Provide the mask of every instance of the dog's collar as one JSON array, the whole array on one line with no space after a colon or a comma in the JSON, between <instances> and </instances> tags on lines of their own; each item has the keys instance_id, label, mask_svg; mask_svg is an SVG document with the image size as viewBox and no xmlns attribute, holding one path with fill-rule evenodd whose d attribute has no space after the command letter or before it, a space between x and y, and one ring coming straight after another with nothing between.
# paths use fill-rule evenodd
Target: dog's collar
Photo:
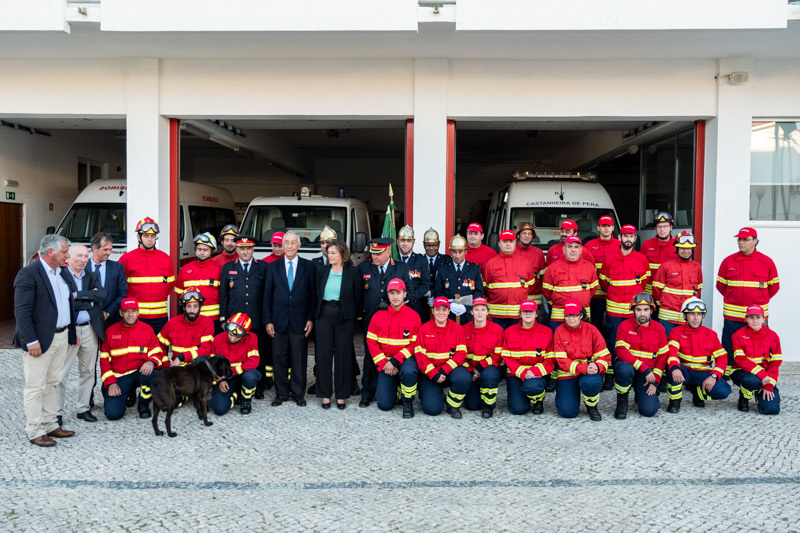
<instances>
[{"instance_id":1,"label":"dog's collar","mask_svg":"<svg viewBox=\"0 0 800 533\"><path fill-rule=\"evenodd\" d=\"M215 371L210 363L209 363L208 359L204 359L204 362L210 371L215 381L219 381L221 376L217 376Z\"/></svg>"}]
</instances>

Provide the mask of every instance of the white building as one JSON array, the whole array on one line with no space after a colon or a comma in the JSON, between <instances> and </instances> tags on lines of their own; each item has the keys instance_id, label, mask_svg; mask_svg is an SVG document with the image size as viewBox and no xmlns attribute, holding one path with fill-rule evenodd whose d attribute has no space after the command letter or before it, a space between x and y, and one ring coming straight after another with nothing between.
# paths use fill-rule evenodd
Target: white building
<instances>
[{"instance_id":1,"label":"white building","mask_svg":"<svg viewBox=\"0 0 800 533\"><path fill-rule=\"evenodd\" d=\"M701 237L706 299L713 309L713 327L722 331L721 300L713 289L718 264L737 249L732 235L742 226L754 225L761 237L759 249L774 258L782 277L782 290L771 305L772 324L790 348L800 342L790 318L800 285L793 273L800 257L795 244L800 236L800 88L800 7L784 0L605 0L438 0L229 0L223 3L206 0L0 0L0 186L7 253L1 271L3 308L9 307L12 274L31 256L47 227L58 223L85 182L97 178L128 178L128 243L134 243L133 225L146 214L162 223L161 249L176 245L178 229L171 204L178 178L226 186L243 205L257 195L289 194L305 184L316 194L336 195L339 189L370 202L379 223L387 202L387 184L393 184L399 209L420 234L432 225L446 242L458 224L479 216L489 193L503 184L514 170L595 170L612 195L623 220L645 228L654 210L667 209ZM800 360L800 354L787 350L787 359Z\"/></svg>"}]
</instances>

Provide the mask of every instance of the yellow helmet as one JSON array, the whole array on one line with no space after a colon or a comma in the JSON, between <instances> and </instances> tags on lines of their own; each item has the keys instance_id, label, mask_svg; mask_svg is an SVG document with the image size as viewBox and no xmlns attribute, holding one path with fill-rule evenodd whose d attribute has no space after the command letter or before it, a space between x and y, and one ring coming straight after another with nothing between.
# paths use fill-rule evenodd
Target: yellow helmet
<instances>
[{"instance_id":1,"label":"yellow helmet","mask_svg":"<svg viewBox=\"0 0 800 533\"><path fill-rule=\"evenodd\" d=\"M453 250L466 250L467 242L460 234L456 234L455 236L451 238L449 249Z\"/></svg>"},{"instance_id":2,"label":"yellow helmet","mask_svg":"<svg viewBox=\"0 0 800 533\"><path fill-rule=\"evenodd\" d=\"M696 240L692 233L688 231L683 231L677 235L674 242L674 246L677 248L693 248L697 246Z\"/></svg>"},{"instance_id":3,"label":"yellow helmet","mask_svg":"<svg viewBox=\"0 0 800 533\"><path fill-rule=\"evenodd\" d=\"M399 231L397 235L397 239L411 239L411 240L415 239L414 232L413 228L408 225L404 225Z\"/></svg>"},{"instance_id":4,"label":"yellow helmet","mask_svg":"<svg viewBox=\"0 0 800 533\"><path fill-rule=\"evenodd\" d=\"M431 227L424 234L423 242L430 244L438 244L440 241L439 235L437 231Z\"/></svg>"},{"instance_id":5,"label":"yellow helmet","mask_svg":"<svg viewBox=\"0 0 800 533\"><path fill-rule=\"evenodd\" d=\"M335 231L327 225L321 230L319 237L319 241L331 241L337 238L337 235Z\"/></svg>"}]
</instances>

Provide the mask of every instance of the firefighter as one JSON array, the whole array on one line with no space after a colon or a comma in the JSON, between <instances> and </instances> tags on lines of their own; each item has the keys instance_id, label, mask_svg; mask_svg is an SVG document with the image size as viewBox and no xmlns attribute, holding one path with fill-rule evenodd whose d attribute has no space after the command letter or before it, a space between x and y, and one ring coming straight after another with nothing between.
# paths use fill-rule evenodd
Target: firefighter
<instances>
[{"instance_id":1,"label":"firefighter","mask_svg":"<svg viewBox=\"0 0 800 533\"><path fill-rule=\"evenodd\" d=\"M180 295L179 302L183 309L183 313L169 320L157 337L165 354L170 346L172 347L171 358L173 365L187 365L193 363L196 359L208 357L211 353L211 344L214 338L214 324L208 316L203 316L202 309L205 299L199 291L189 290Z\"/></svg>"},{"instance_id":2,"label":"firefighter","mask_svg":"<svg viewBox=\"0 0 800 533\"><path fill-rule=\"evenodd\" d=\"M328 244L337 238L337 233L326 224L323 229L320 231L319 240L321 255L312 259L312 262L316 268L321 268L327 266L327 257L326 252Z\"/></svg>"},{"instance_id":3,"label":"firefighter","mask_svg":"<svg viewBox=\"0 0 800 533\"><path fill-rule=\"evenodd\" d=\"M671 234L674 223L672 216L666 212L660 212L655 215L653 222L656 233L656 236L643 242L641 248L641 252L648 258L650 269L650 279L647 284L646 291L652 294L652 283L656 273L661 264L673 258L674 251L673 246L674 239Z\"/></svg>"},{"instance_id":4,"label":"firefighter","mask_svg":"<svg viewBox=\"0 0 800 533\"><path fill-rule=\"evenodd\" d=\"M658 315L659 321L665 329L668 335L675 326L685 323L683 315L680 311L685 300L692 296L700 298L703 281L701 264L693 259L694 249L697 243L695 238L688 230L678 234L673 242L677 257L664 262L658 269L652 282L652 293L659 310Z\"/></svg>"},{"instance_id":5,"label":"firefighter","mask_svg":"<svg viewBox=\"0 0 800 533\"><path fill-rule=\"evenodd\" d=\"M724 321L722 333L722 343L730 358L733 358L732 336L739 329L745 326L745 312L748 306L755 304L764 307L766 321L769 315L769 302L776 295L780 288L780 281L776 267L772 259L755 249L759 243L757 232L754 228L744 227L735 236L740 251L725 258L720 265L716 281L716 287L723 297L723 313Z\"/></svg>"},{"instance_id":6,"label":"firefighter","mask_svg":"<svg viewBox=\"0 0 800 533\"><path fill-rule=\"evenodd\" d=\"M466 233L466 237L468 245L466 253L466 261L477 264L482 270L488 261L496 255L496 251L482 243L484 237L484 233L481 224L473 222L468 225Z\"/></svg>"},{"instance_id":7,"label":"firefighter","mask_svg":"<svg viewBox=\"0 0 800 533\"><path fill-rule=\"evenodd\" d=\"M238 259L234 262L226 264L223 269L220 282L220 321L224 330L227 319L238 313L246 314L251 321L251 331L255 332L258 341L259 359L258 371L261 376L255 395L256 399L264 399L264 390L270 388L273 384L272 347L271 337L267 334L263 320L264 313L263 309L264 293L267 271L267 263L253 258L256 241L245 235L241 235L236 239Z\"/></svg>"},{"instance_id":8,"label":"firefighter","mask_svg":"<svg viewBox=\"0 0 800 533\"><path fill-rule=\"evenodd\" d=\"M545 267L547 267L565 256L564 245L569 237L574 237L578 238L578 227L577 223L568 219L562 222L560 226L560 242L550 247L546 255ZM595 261L590 252L584 246L581 251L581 259L585 260L594 265Z\"/></svg>"},{"instance_id":9,"label":"firefighter","mask_svg":"<svg viewBox=\"0 0 800 533\"><path fill-rule=\"evenodd\" d=\"M399 384L403 408L403 418L412 418L414 414L413 401L417 391L418 366L414 354L414 347L421 322L418 314L403 303L408 293L403 279L393 278L387 285L386 293L389 300L389 308L377 311L369 322L369 328L366 336L368 349L377 370L377 384L375 396L379 410L390 411L396 403Z\"/></svg>"},{"instance_id":10,"label":"firefighter","mask_svg":"<svg viewBox=\"0 0 800 533\"><path fill-rule=\"evenodd\" d=\"M579 412L581 394L591 421L601 421L602 417L598 409L599 396L602 389L603 375L610 363L610 355L600 331L589 322L585 303L572 298L563 303L564 323L556 328L553 339L553 353L558 369L558 378L555 403L559 416L566 418L575 418Z\"/></svg>"},{"instance_id":11,"label":"firefighter","mask_svg":"<svg viewBox=\"0 0 800 533\"><path fill-rule=\"evenodd\" d=\"M140 321L150 326L153 330L154 334L158 334L167 321L168 301L169 295L173 290L175 276L172 261L166 253L155 248L156 242L160 231L158 225L152 218L146 217L138 222L135 230L138 237L139 247L124 254L118 262L124 266L128 285L127 296L137 299L141 317Z\"/></svg>"},{"instance_id":12,"label":"firefighter","mask_svg":"<svg viewBox=\"0 0 800 533\"><path fill-rule=\"evenodd\" d=\"M431 280L430 290L427 296L429 298L428 307L432 307L433 298L431 296L434 289L436 276L439 268L443 265L451 262L450 256L439 253L440 243L439 235L437 231L431 227L424 233L423 240L423 244L426 255L425 259L428 263Z\"/></svg>"},{"instance_id":13,"label":"firefighter","mask_svg":"<svg viewBox=\"0 0 800 533\"><path fill-rule=\"evenodd\" d=\"M597 227L598 233L598 237L586 242L585 247L593 256L596 270L598 278L603 267L611 257L619 253L621 243L618 239L614 237L614 220L611 216L605 215L599 218ZM592 299L590 306L592 324L602 332L607 333L604 328L603 323L606 311L606 294L601 284Z\"/></svg>"},{"instance_id":14,"label":"firefighter","mask_svg":"<svg viewBox=\"0 0 800 533\"><path fill-rule=\"evenodd\" d=\"M228 412L241 397L240 413L244 415L250 414L252 410L252 401L257 385L261 378L261 374L257 369L259 365L258 339L251 334L251 320L245 313L236 313L226 322L225 331L214 337L211 347L211 354L224 356L230 362L233 377L229 379L223 379L214 385L210 405L214 413L220 416Z\"/></svg>"},{"instance_id":15,"label":"firefighter","mask_svg":"<svg viewBox=\"0 0 800 533\"><path fill-rule=\"evenodd\" d=\"M630 306L634 316L627 318L618 326L615 344L617 361L613 363L615 384L617 392L617 403L614 415L615 419L625 419L627 415L629 394L632 386L634 390L634 399L640 414L645 417L653 417L660 408L657 387L663 378L668 352L668 344L666 332L662 325L651 318L656 308L654 298L645 292L641 292L633 297Z\"/></svg>"},{"instance_id":16,"label":"firefighter","mask_svg":"<svg viewBox=\"0 0 800 533\"><path fill-rule=\"evenodd\" d=\"M463 326L467 358L465 365L470 372L472 381L464 401L464 406L472 412L482 407L482 418L492 418L495 406L499 383L501 376L499 367L501 362L501 355L503 344L503 328L488 319L488 301L482 297L475 297L472 304L472 321Z\"/></svg>"},{"instance_id":17,"label":"firefighter","mask_svg":"<svg viewBox=\"0 0 800 533\"><path fill-rule=\"evenodd\" d=\"M536 282L536 272L529 261L514 253L516 245L516 236L512 230L503 230L499 236L500 253L488 261L484 268L484 274L486 296L489 303L489 313L491 319L505 329L519 321L519 305L528 298L533 299L534 286Z\"/></svg>"},{"instance_id":18,"label":"firefighter","mask_svg":"<svg viewBox=\"0 0 800 533\"><path fill-rule=\"evenodd\" d=\"M421 321L426 321L431 317L426 295L429 291L431 283L429 266L423 255L413 252L413 247L415 243L415 236L413 228L408 225L404 225L397 234L398 260L408 266L410 282L407 287L408 306L419 314Z\"/></svg>"},{"instance_id":19,"label":"firefighter","mask_svg":"<svg viewBox=\"0 0 800 533\"><path fill-rule=\"evenodd\" d=\"M533 244L533 240L537 237L535 228L531 222L524 221L519 224L516 229L517 243L514 254L519 255L528 260L531 264L536 275L536 283L534 284L533 299L539 307L542 305L541 286L541 279L545 270L545 259L543 251L540 248Z\"/></svg>"},{"instance_id":20,"label":"firefighter","mask_svg":"<svg viewBox=\"0 0 800 533\"><path fill-rule=\"evenodd\" d=\"M220 243L222 247L222 252L211 259L222 267L225 263L238 260L238 257L235 240L239 235L239 231L237 225L229 224L222 228L219 237Z\"/></svg>"},{"instance_id":21,"label":"firefighter","mask_svg":"<svg viewBox=\"0 0 800 533\"><path fill-rule=\"evenodd\" d=\"M464 365L467 357L463 328L447 318L450 311L450 303L445 297L438 297L434 299L433 313L434 317L419 328L415 345L415 357L420 371L418 384L422 409L425 414L432 416L440 414L445 407L452 418L458 419L462 418L460 408L472 382L471 374ZM444 388L449 388L445 401Z\"/></svg>"},{"instance_id":22,"label":"firefighter","mask_svg":"<svg viewBox=\"0 0 800 533\"><path fill-rule=\"evenodd\" d=\"M394 261L391 257L391 245L393 240L389 238L377 238L370 241L370 248L371 260L361 262L358 266L364 284L362 318L362 329L365 335L364 340L365 357L363 362L361 396L359 407L368 407L375 397L377 387L378 373L366 337L372 317L380 309L388 308L388 296L386 292L386 288L389 281L395 278L401 279L405 285L409 282L408 269L406 264Z\"/></svg>"},{"instance_id":23,"label":"firefighter","mask_svg":"<svg viewBox=\"0 0 800 533\"><path fill-rule=\"evenodd\" d=\"M732 339L735 361L731 378L734 383L740 387L738 411L749 412L749 399L755 397L758 412L762 414L780 414L780 397L777 385L780 364L784 361L779 336L765 324L765 309L759 305L750 305L744 314L748 325L735 332Z\"/></svg>"},{"instance_id":24,"label":"firefighter","mask_svg":"<svg viewBox=\"0 0 800 533\"><path fill-rule=\"evenodd\" d=\"M211 320L216 330L222 331L219 325L219 290L222 267L219 263L210 260L212 252L216 247L216 240L209 232L197 234L194 239L196 259L181 268L176 279L174 290L179 296L188 291L196 291L203 295L201 314Z\"/></svg>"},{"instance_id":25,"label":"firefighter","mask_svg":"<svg viewBox=\"0 0 800 533\"><path fill-rule=\"evenodd\" d=\"M284 257L283 244L284 232L275 232L271 237L270 241L271 245L271 254L264 258L265 263L271 263L278 260L282 259Z\"/></svg>"},{"instance_id":26,"label":"firefighter","mask_svg":"<svg viewBox=\"0 0 800 533\"><path fill-rule=\"evenodd\" d=\"M135 391L137 387L141 387L138 397L138 412L140 418L150 418L152 414L149 405L151 394L150 385L157 369L166 364L166 358L151 327L138 319L140 313L137 299L127 296L120 304L120 314L123 320L109 327L106 332L106 339L103 343L100 352L100 366L105 416L110 420L117 420L126 413L126 399L131 391Z\"/></svg>"},{"instance_id":27,"label":"firefighter","mask_svg":"<svg viewBox=\"0 0 800 533\"><path fill-rule=\"evenodd\" d=\"M576 236L569 236L561 246L564 251L564 257L550 264L547 268L542 280L542 295L549 303L551 308L550 327L554 330L564 321L564 306L567 300L577 299L586 310L588 315L590 311L590 302L599 285L594 263L582 259L582 251L583 247L580 239Z\"/></svg>"},{"instance_id":28,"label":"firefighter","mask_svg":"<svg viewBox=\"0 0 800 533\"><path fill-rule=\"evenodd\" d=\"M439 268L437 279L433 292L434 297L443 296L451 300L451 312L448 318L464 325L472 319L472 306L470 302L477 298L485 296L480 266L466 261L466 240L457 234L450 241L451 262L446 263Z\"/></svg>"},{"instance_id":29,"label":"firefighter","mask_svg":"<svg viewBox=\"0 0 800 533\"><path fill-rule=\"evenodd\" d=\"M507 403L510 414L523 415L528 413L533 403L533 414L538 415L543 413L543 405L546 384L555 367L553 356L553 333L550 328L537 322L537 304L532 300L527 300L521 303L519 310L521 322L506 329L503 339L502 357L509 371L506 378L507 392Z\"/></svg>"},{"instance_id":30,"label":"firefighter","mask_svg":"<svg viewBox=\"0 0 800 533\"><path fill-rule=\"evenodd\" d=\"M600 273L599 280L600 286L607 294L606 299L607 345L612 356L612 364L605 376L603 386L604 390L611 390L614 386L614 365L616 357L614 348L617 336L617 329L624 320L633 316L633 312L630 306L631 298L639 293L644 291L650 275L648 260L643 254L634 250L637 237L634 225L626 224L621 227L620 232L621 245L618 253L609 258Z\"/></svg>"},{"instance_id":31,"label":"firefighter","mask_svg":"<svg viewBox=\"0 0 800 533\"><path fill-rule=\"evenodd\" d=\"M727 398L731 391L730 385L722 379L727 365L727 354L714 331L701 325L707 310L705 303L698 298L692 297L684 302L681 310L684 315L685 323L674 328L668 337L669 353L667 363L669 376L669 403L667 411L672 414L680 411L683 384L693 394L693 405L700 408L705 407L705 400L709 398L719 400Z\"/></svg>"}]
</instances>

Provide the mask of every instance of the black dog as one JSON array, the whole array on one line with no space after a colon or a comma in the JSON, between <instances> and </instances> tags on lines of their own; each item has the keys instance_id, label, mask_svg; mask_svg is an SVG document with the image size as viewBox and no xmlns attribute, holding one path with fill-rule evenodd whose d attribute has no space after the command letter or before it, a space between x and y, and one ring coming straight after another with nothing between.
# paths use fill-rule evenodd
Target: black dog
<instances>
[{"instance_id":1,"label":"black dog","mask_svg":"<svg viewBox=\"0 0 800 533\"><path fill-rule=\"evenodd\" d=\"M165 423L167 432L170 437L174 437L178 434L171 430L171 417L176 405L176 399L182 396L192 398L199 417L207 427L214 424L207 419L207 402L206 397L212 386L213 382L223 378L232 378L233 374L228 359L222 356L213 356L207 359L185 366L170 367L159 371L153 379L151 387L154 407L152 418L152 423L156 436L164 435L158 428L158 416L160 411L166 412Z\"/></svg>"}]
</instances>

